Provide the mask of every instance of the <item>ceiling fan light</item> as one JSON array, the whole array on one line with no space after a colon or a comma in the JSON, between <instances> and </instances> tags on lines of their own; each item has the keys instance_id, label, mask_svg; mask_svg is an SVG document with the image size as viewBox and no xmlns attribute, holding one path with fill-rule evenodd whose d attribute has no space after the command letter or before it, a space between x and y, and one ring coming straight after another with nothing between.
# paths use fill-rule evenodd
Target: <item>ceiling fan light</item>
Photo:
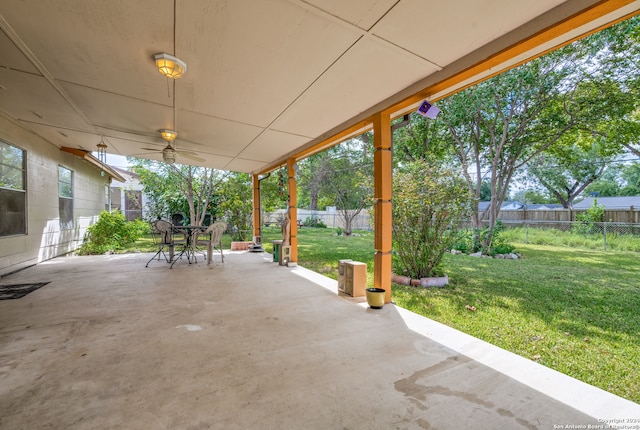
<instances>
[{"instance_id":1,"label":"ceiling fan light","mask_svg":"<svg viewBox=\"0 0 640 430\"><path fill-rule=\"evenodd\" d=\"M176 155L175 151L172 147L168 147L164 149L163 148L162 154L163 152L163 161L169 164L171 164L175 163Z\"/></svg>"},{"instance_id":2,"label":"ceiling fan light","mask_svg":"<svg viewBox=\"0 0 640 430\"><path fill-rule=\"evenodd\" d=\"M154 59L159 72L168 78L176 79L182 76L187 70L187 66L185 62L181 60L176 57L166 53L159 53L154 55Z\"/></svg>"},{"instance_id":3,"label":"ceiling fan light","mask_svg":"<svg viewBox=\"0 0 640 430\"><path fill-rule=\"evenodd\" d=\"M174 141L175 140L177 136L177 132L173 130L167 129L161 129L159 131L163 139L170 143Z\"/></svg>"}]
</instances>

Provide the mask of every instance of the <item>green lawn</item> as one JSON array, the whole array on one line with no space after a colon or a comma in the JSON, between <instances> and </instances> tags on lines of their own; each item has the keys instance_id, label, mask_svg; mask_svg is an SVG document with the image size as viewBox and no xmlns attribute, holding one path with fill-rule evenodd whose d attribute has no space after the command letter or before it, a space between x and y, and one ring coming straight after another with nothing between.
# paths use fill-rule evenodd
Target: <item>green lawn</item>
<instances>
[{"instance_id":1,"label":"green lawn","mask_svg":"<svg viewBox=\"0 0 640 430\"><path fill-rule=\"evenodd\" d=\"M402 286L393 286L392 299L401 306L603 389L635 402L640 402L640 325L640 286L640 254L626 251L615 252L513 242L524 256L522 260L498 260L446 254L443 265L451 284L445 289L426 289ZM301 228L299 232L299 265L336 279L338 259L350 259L368 263L369 286L373 279L373 233L357 232L353 237L338 237L333 229ZM272 252L271 240L282 239L279 228L271 227L263 230L263 242L266 252ZM467 305L476 307L476 312L466 309Z\"/></svg>"},{"instance_id":2,"label":"green lawn","mask_svg":"<svg viewBox=\"0 0 640 430\"><path fill-rule=\"evenodd\" d=\"M520 260L481 259L462 255L445 255L444 268L449 275L450 285L443 289L426 289L394 285L392 300L401 306L593 385L633 401L640 402L640 322L640 307L640 254L633 252L605 252L597 250L514 243L525 258ZM336 279L338 259L351 259L368 263L370 286L373 279L373 236L371 232L359 232L353 237L338 237L332 229L302 228L299 232L299 265ZM280 230L274 228L263 231L264 247L271 251L270 239L281 239ZM467 310L467 305L476 307L476 312Z\"/></svg>"}]
</instances>

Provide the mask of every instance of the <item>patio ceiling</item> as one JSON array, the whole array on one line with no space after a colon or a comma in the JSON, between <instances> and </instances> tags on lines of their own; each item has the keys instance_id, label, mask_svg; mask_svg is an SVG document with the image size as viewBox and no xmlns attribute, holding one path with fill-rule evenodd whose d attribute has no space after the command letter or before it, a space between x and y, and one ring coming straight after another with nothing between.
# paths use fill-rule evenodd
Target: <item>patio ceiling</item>
<instances>
[{"instance_id":1,"label":"patio ceiling","mask_svg":"<svg viewBox=\"0 0 640 430\"><path fill-rule=\"evenodd\" d=\"M370 115L386 109L394 116L414 110L423 97L433 100L592 31L639 12L640 1L539 0L526 2L509 0L463 0L444 2L417 0L231 0L3 0L0 9L0 112L56 146L94 151L103 137L110 153L160 160L165 145L157 130L167 128L178 131L177 149L192 152L202 162L179 154L176 162L249 173L265 171L299 152L329 144L367 128ZM171 82L159 74L151 57L160 51L176 55L189 66L184 77Z\"/></svg>"}]
</instances>

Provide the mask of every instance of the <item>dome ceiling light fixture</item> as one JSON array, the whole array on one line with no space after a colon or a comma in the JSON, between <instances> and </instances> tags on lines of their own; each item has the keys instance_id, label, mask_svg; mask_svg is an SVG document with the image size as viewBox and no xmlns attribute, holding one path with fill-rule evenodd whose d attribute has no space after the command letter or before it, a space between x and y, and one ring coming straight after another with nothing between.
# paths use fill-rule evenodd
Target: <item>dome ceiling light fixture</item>
<instances>
[{"instance_id":1,"label":"dome ceiling light fixture","mask_svg":"<svg viewBox=\"0 0 640 430\"><path fill-rule=\"evenodd\" d=\"M164 140L170 143L174 141L177 137L177 132L173 130L169 129L160 129L159 131L161 135Z\"/></svg>"},{"instance_id":2,"label":"dome ceiling light fixture","mask_svg":"<svg viewBox=\"0 0 640 430\"><path fill-rule=\"evenodd\" d=\"M174 56L167 53L158 53L153 56L157 67L160 73L168 78L177 79L181 77L187 70L187 66L185 62Z\"/></svg>"}]
</instances>

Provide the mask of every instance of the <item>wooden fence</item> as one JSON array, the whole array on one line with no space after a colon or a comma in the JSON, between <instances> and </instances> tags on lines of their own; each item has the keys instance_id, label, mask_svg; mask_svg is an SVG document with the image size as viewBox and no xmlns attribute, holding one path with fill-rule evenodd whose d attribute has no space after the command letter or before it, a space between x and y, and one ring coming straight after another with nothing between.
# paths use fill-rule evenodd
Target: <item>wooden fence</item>
<instances>
[{"instance_id":1,"label":"wooden fence","mask_svg":"<svg viewBox=\"0 0 640 430\"><path fill-rule=\"evenodd\" d=\"M539 210L531 210L521 209L519 210L501 210L498 218L504 221L530 221L545 222L564 221L568 222L577 220L575 215L586 212L587 209L561 209ZM640 210L632 206L627 208L615 208L605 209L604 218L604 222L629 223L638 223L640 218Z\"/></svg>"}]
</instances>

